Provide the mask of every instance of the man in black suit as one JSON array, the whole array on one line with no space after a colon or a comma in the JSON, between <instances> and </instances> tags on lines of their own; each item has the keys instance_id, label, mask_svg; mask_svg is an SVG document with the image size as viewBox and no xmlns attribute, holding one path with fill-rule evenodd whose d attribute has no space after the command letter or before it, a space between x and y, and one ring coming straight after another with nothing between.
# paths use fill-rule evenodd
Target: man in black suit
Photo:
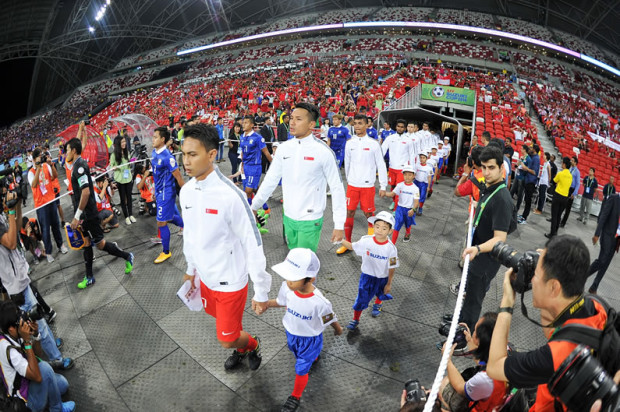
<instances>
[{"instance_id":1,"label":"man in black suit","mask_svg":"<svg viewBox=\"0 0 620 412\"><path fill-rule=\"evenodd\" d=\"M599 256L591 265L589 271L590 275L596 272L598 272L592 284L589 289L589 293L596 293L600 282L609 266L616 250L617 240L617 234L620 229L619 221L620 219L620 194L613 194L603 204L598 220L596 231L592 239L593 244L596 245L600 236L601 246Z\"/></svg>"},{"instance_id":2,"label":"man in black suit","mask_svg":"<svg viewBox=\"0 0 620 412\"><path fill-rule=\"evenodd\" d=\"M273 129L272 120L273 119L269 116L264 119L260 119L265 123L260 130L260 134L263 138L266 144L267 144L267 148L270 154L273 154L272 142L276 141L275 135ZM263 173L266 173L269 167L270 163L266 157L263 153L261 161Z\"/></svg>"}]
</instances>

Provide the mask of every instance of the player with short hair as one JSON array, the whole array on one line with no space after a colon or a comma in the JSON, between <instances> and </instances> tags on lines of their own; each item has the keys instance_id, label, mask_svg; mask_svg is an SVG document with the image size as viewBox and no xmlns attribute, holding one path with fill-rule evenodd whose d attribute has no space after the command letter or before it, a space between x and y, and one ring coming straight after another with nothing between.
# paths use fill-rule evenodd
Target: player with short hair
<instances>
[{"instance_id":1,"label":"player with short hair","mask_svg":"<svg viewBox=\"0 0 620 412\"><path fill-rule=\"evenodd\" d=\"M378 174L380 186L379 196L384 197L387 181L387 174L381 148L376 140L370 138L366 133L365 115L355 115L354 122L355 136L346 143L345 154L345 171L348 183L346 195L347 199L347 217L345 223L345 237L350 243L353 229L355 213L359 203L366 218L373 216L375 209L375 182ZM336 253L340 255L348 251L346 247L340 247ZM372 235L372 225L369 224L368 232Z\"/></svg>"},{"instance_id":2,"label":"player with short hair","mask_svg":"<svg viewBox=\"0 0 620 412\"><path fill-rule=\"evenodd\" d=\"M329 128L327 134L327 144L334 152L338 161L338 167L341 168L344 162L345 154L345 147L347 142L351 137L348 128L342 125L343 114L337 114L333 116L334 126Z\"/></svg>"},{"instance_id":3,"label":"player with short hair","mask_svg":"<svg viewBox=\"0 0 620 412\"><path fill-rule=\"evenodd\" d=\"M261 162L263 153L269 163L272 163L272 157L268 150L263 137L254 130L255 122L255 117L247 115L243 118L242 125L243 132L240 138L239 146L241 150L242 165L244 178L243 185L249 204L251 205L255 194L259 186L262 173L262 166ZM270 211L265 201L263 208L268 215Z\"/></svg>"},{"instance_id":4,"label":"player with short hair","mask_svg":"<svg viewBox=\"0 0 620 412\"><path fill-rule=\"evenodd\" d=\"M415 162L413 143L409 136L404 133L406 122L402 119L398 119L396 126L396 133L388 136L383 142L381 146L384 154L389 154L389 167L388 182L393 190L399 182L403 181L402 171L404 166L414 164ZM398 196L395 195L393 205L390 205L390 211L398 206Z\"/></svg>"},{"instance_id":5,"label":"player with short hair","mask_svg":"<svg viewBox=\"0 0 620 412\"><path fill-rule=\"evenodd\" d=\"M215 127L211 125L199 124L185 128L183 150L184 169L191 178L181 190L180 203L184 218L193 224L185 228L183 250L188 265L183 281L190 281L190 293L199 288L205 312L216 318L217 339L222 347L235 349L223 366L228 370L238 366L247 356L250 370L257 370L262 360L260 353L260 340L243 330L242 321L248 290L248 275L252 279L254 291L251 308L259 315L266 310L271 281L271 275L265 271L266 264L261 237L255 224L253 215L243 193L215 165L220 139Z\"/></svg>"},{"instance_id":6,"label":"player with short hair","mask_svg":"<svg viewBox=\"0 0 620 412\"><path fill-rule=\"evenodd\" d=\"M73 164L71 178L73 193L72 197L75 214L70 226L73 231L80 225L84 236L84 245L83 252L86 269L86 274L77 287L83 289L94 284L95 280L93 270L94 252L92 247L93 243L100 250L105 250L108 254L125 259L125 274L129 274L133 270L134 254L126 252L119 248L115 242L105 242L103 229L100 224L95 197L93 182L87 161L81 157L82 149L82 144L79 139L73 138L65 144L66 159Z\"/></svg>"},{"instance_id":7,"label":"player with short hair","mask_svg":"<svg viewBox=\"0 0 620 412\"><path fill-rule=\"evenodd\" d=\"M166 127L159 127L155 129L152 139L153 149L151 163L153 171L153 177L155 185L155 195L157 210L157 224L162 244L162 251L159 256L155 259L154 263L158 264L163 262L171 257L170 246L170 231L168 227L168 221L183 229L184 225L183 220L175 204L177 194L175 182L182 188L184 181L181 175L176 161L174 157L167 148L167 144L170 139L170 134Z\"/></svg>"}]
</instances>

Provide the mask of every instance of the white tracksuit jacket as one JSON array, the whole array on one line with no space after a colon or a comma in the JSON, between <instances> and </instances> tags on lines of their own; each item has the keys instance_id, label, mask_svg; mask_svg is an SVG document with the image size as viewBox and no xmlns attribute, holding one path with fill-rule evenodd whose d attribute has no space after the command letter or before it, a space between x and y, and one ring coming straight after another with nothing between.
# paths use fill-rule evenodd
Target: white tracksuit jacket
<instances>
[{"instance_id":1,"label":"white tracksuit jacket","mask_svg":"<svg viewBox=\"0 0 620 412\"><path fill-rule=\"evenodd\" d=\"M326 205L326 187L328 183L331 192L334 227L337 230L343 230L346 217L346 201L344 188L334 153L324 142L310 135L302 139L294 138L280 144L273 159L272 163L252 202L252 209L257 210L264 204L282 179L283 205L284 213L288 218L298 221L308 221L320 219L323 215Z\"/></svg>"},{"instance_id":2,"label":"white tracksuit jacket","mask_svg":"<svg viewBox=\"0 0 620 412\"><path fill-rule=\"evenodd\" d=\"M347 141L345 148L345 157L344 161L347 184L352 187L363 188L374 187L378 172L380 186L380 190L385 190L387 185L387 174L382 151L377 141L366 135L362 137L354 136ZM391 134L386 140L391 138Z\"/></svg>"},{"instance_id":3,"label":"white tracksuit jacket","mask_svg":"<svg viewBox=\"0 0 620 412\"><path fill-rule=\"evenodd\" d=\"M231 292L243 289L248 281L248 273L252 280L255 292L254 299L259 302L267 301L271 283L271 276L266 270L266 260L263 250L263 243L245 194L216 168L203 181L197 181L194 177L181 188L180 201L183 219L185 223L183 249L187 264L187 275L198 275L203 283L210 289L223 292Z\"/></svg>"}]
</instances>

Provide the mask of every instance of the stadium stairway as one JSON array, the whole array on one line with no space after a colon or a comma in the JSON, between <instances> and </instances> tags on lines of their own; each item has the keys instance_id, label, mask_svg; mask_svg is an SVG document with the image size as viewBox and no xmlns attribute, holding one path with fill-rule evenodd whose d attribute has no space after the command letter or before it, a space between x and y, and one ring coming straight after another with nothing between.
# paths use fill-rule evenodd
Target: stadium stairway
<instances>
[{"instance_id":1,"label":"stadium stairway","mask_svg":"<svg viewBox=\"0 0 620 412\"><path fill-rule=\"evenodd\" d=\"M533 123L536 127L538 136L544 150L556 156L559 159L558 150L554 145L552 141L548 136L543 126L538 117L537 113L531 104L527 95L525 95L524 102L525 107ZM517 82L512 85L518 93L526 93Z\"/></svg>"}]
</instances>

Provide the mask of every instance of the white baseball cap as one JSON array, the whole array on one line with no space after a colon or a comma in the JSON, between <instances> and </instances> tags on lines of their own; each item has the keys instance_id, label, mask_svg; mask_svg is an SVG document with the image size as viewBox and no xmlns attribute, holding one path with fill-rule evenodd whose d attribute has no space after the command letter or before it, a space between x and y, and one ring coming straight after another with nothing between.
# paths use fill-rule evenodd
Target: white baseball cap
<instances>
[{"instance_id":1,"label":"white baseball cap","mask_svg":"<svg viewBox=\"0 0 620 412\"><path fill-rule=\"evenodd\" d=\"M443 145L443 143L444 142L440 141L436 144L441 145Z\"/></svg>"},{"instance_id":2,"label":"white baseball cap","mask_svg":"<svg viewBox=\"0 0 620 412\"><path fill-rule=\"evenodd\" d=\"M289 251L288 255L284 261L273 266L272 269L279 275L286 280L293 281L301 280L310 277L316 277L320 268L320 262L316 254L312 250L305 248L296 248Z\"/></svg>"},{"instance_id":3,"label":"white baseball cap","mask_svg":"<svg viewBox=\"0 0 620 412\"><path fill-rule=\"evenodd\" d=\"M448 141L451 139L448 137L444 137L444 141L448 140L446 141Z\"/></svg>"},{"instance_id":4,"label":"white baseball cap","mask_svg":"<svg viewBox=\"0 0 620 412\"><path fill-rule=\"evenodd\" d=\"M372 216L367 219L370 224L374 224L377 220L380 220L390 224L392 228L393 228L395 224L395 220L392 214L386 211L382 211L377 214L378 215Z\"/></svg>"},{"instance_id":5,"label":"white baseball cap","mask_svg":"<svg viewBox=\"0 0 620 412\"><path fill-rule=\"evenodd\" d=\"M428 153L426 151L421 151L419 154L419 156L425 155L423 156L428 157Z\"/></svg>"},{"instance_id":6,"label":"white baseball cap","mask_svg":"<svg viewBox=\"0 0 620 412\"><path fill-rule=\"evenodd\" d=\"M437 149L439 148L435 145L431 147L431 150L434 149L438 150Z\"/></svg>"},{"instance_id":7,"label":"white baseball cap","mask_svg":"<svg viewBox=\"0 0 620 412\"><path fill-rule=\"evenodd\" d=\"M402 170L402 173L409 172L415 173L415 171L412 165L405 165Z\"/></svg>"}]
</instances>

